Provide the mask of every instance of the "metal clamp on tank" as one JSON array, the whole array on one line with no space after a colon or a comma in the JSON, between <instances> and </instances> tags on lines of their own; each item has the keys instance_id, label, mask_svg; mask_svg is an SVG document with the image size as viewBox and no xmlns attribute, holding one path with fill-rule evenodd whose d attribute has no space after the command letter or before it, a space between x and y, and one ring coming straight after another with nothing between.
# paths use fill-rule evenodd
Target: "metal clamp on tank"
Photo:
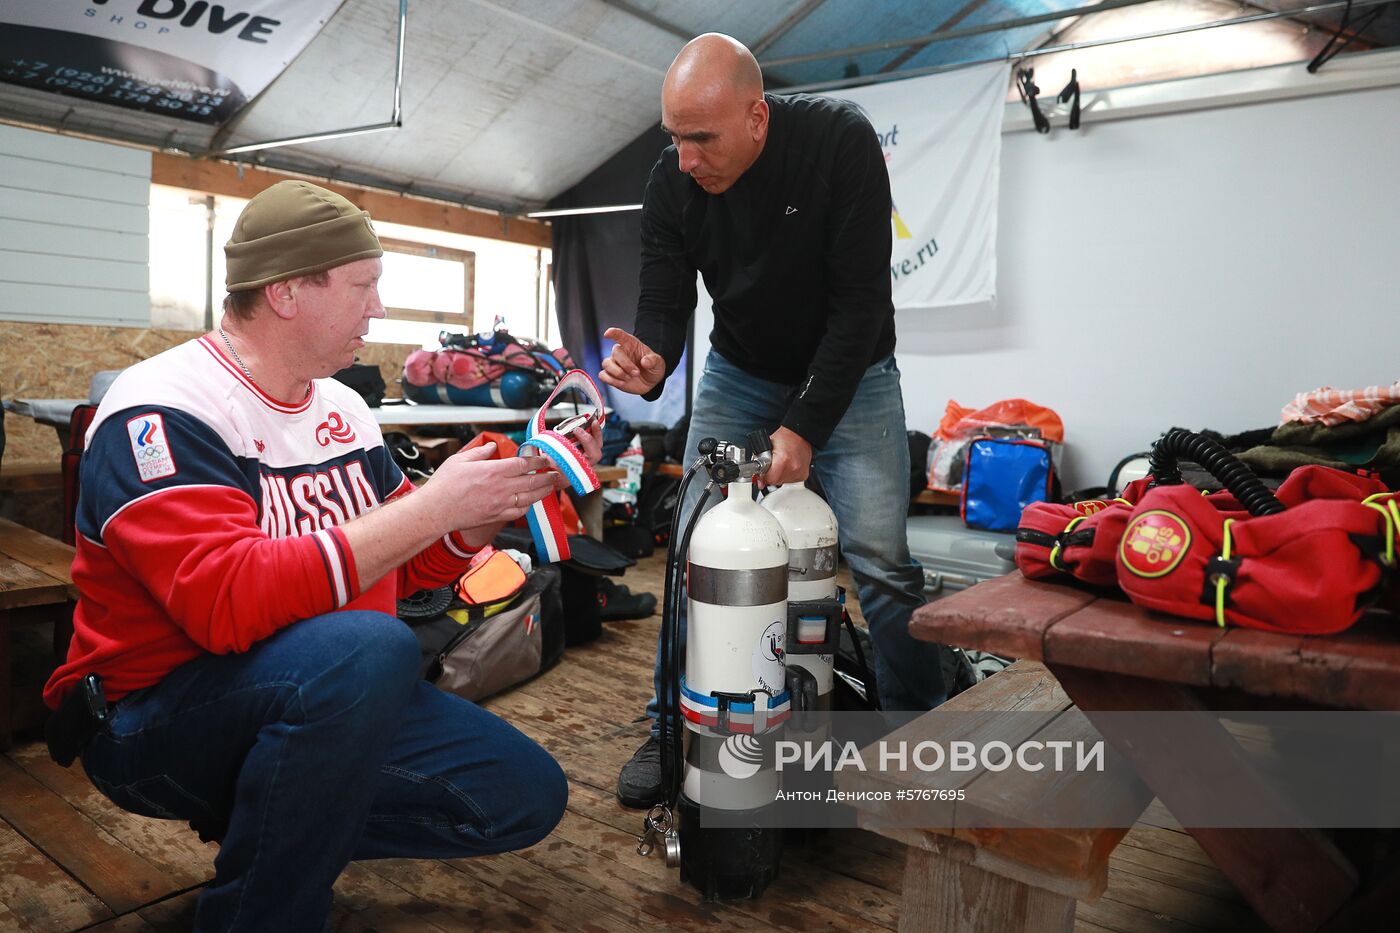
<instances>
[{"instance_id":1,"label":"metal clamp on tank","mask_svg":"<svg viewBox=\"0 0 1400 933\"><path fill-rule=\"evenodd\" d=\"M790 601L788 608L788 624L785 650L788 655L812 654L827 655L834 654L839 646L839 640L844 611L842 604L836 598L805 601Z\"/></svg>"},{"instance_id":2,"label":"metal clamp on tank","mask_svg":"<svg viewBox=\"0 0 1400 933\"><path fill-rule=\"evenodd\" d=\"M821 671L821 666L829 667L837 649L844 612L842 604L835 598L789 602L785 650L787 687L791 697L792 713L805 713L828 708L822 701L822 693L830 693L830 685L824 692L809 664ZM806 663L796 661L799 656L805 657Z\"/></svg>"},{"instance_id":3,"label":"metal clamp on tank","mask_svg":"<svg viewBox=\"0 0 1400 933\"><path fill-rule=\"evenodd\" d=\"M712 691L709 695L717 701L715 726L709 728L713 732L720 735L749 734L758 734L767 731L770 693L760 689L743 693ZM731 725L731 716L734 712L743 715L752 714L752 721L739 724L742 728ZM750 709L733 710L733 704L749 705ZM759 700L761 694L765 699Z\"/></svg>"}]
</instances>

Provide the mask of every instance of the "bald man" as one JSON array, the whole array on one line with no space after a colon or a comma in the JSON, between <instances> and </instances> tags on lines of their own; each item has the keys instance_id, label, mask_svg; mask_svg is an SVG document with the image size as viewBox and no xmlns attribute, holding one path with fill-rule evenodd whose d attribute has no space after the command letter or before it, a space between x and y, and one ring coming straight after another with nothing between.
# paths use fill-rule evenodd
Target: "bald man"
<instances>
[{"instance_id":1,"label":"bald man","mask_svg":"<svg viewBox=\"0 0 1400 933\"><path fill-rule=\"evenodd\" d=\"M899 371L893 355L895 336L889 265L891 194L882 149L871 125L853 104L820 97L764 94L758 62L742 44L727 36L709 33L687 43L666 74L662 96L663 129L673 140L652 170L643 204L641 292L633 335L615 327L604 334L616 344L600 375L612 387L654 400L681 356L695 303L697 270L714 302L714 330L689 425L688 461L704 437L738 441L757 427L770 432L774 454L768 484L801 483L815 472L839 521L841 549L858 585L860 604L872 634L880 698L885 709L926 710L946 699L937 646L911 639L906 628L913 609L923 603L921 567L909 557L906 536L909 460ZM627 806L648 807L660 797L658 726L650 739L621 770L617 797ZM655 693L646 713L656 722ZM695 483L686 510L700 495ZM659 660L654 679L661 690Z\"/></svg>"}]
</instances>

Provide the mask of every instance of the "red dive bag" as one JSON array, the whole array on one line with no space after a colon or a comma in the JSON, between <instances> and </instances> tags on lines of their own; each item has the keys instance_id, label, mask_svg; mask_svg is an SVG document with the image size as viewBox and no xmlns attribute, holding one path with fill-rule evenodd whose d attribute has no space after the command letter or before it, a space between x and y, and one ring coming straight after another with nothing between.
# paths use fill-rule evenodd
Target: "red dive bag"
<instances>
[{"instance_id":1,"label":"red dive bag","mask_svg":"<svg viewBox=\"0 0 1400 933\"><path fill-rule=\"evenodd\" d=\"M1067 575L1087 583L1102 586L1117 586L1117 547L1133 509L1147 487L1149 479L1145 478L1130 483L1119 498L1108 500L1094 499L1067 504L1033 503L1024 510L1017 528L1015 562L1026 577L1036 579L1052 578Z\"/></svg>"},{"instance_id":2,"label":"red dive bag","mask_svg":"<svg viewBox=\"0 0 1400 933\"><path fill-rule=\"evenodd\" d=\"M1111 584L1106 568L1111 560L1118 585L1137 605L1185 617L1293 634L1332 634L1346 629L1371 605L1394 564L1400 505L1380 481L1317 465L1296 469L1274 495L1245 466L1213 441L1185 431L1172 431L1153 446L1151 481L1090 515L1050 514L1047 505L1033 505L1024 512L1018 534L1017 564L1029 578L1068 574L1092 584ZM1207 496L1181 483L1175 464L1178 454L1201 464L1226 485L1227 491Z\"/></svg>"}]
</instances>

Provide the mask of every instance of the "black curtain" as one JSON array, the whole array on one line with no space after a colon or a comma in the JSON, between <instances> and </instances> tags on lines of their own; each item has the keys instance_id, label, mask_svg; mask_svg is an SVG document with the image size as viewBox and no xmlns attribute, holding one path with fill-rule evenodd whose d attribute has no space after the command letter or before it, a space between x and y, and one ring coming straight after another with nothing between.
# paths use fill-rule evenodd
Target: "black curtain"
<instances>
[{"instance_id":1,"label":"black curtain","mask_svg":"<svg viewBox=\"0 0 1400 933\"><path fill-rule=\"evenodd\" d=\"M599 370L603 353L601 335L611 325L631 330L638 300L640 257L639 211L628 211L552 218L553 280L562 340L577 365L594 374ZM549 209L640 203L651 169L669 141L657 128L651 128L574 186L551 201ZM689 385L682 372L682 392Z\"/></svg>"}]
</instances>

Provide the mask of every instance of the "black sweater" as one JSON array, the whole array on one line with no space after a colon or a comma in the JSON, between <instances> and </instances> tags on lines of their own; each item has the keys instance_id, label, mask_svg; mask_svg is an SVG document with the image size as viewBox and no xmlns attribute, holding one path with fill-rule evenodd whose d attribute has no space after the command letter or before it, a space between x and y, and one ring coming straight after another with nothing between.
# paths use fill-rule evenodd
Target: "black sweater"
<instances>
[{"instance_id":1,"label":"black sweater","mask_svg":"<svg viewBox=\"0 0 1400 933\"><path fill-rule=\"evenodd\" d=\"M889 179L882 150L872 126L854 105L821 97L766 95L770 113L767 141L756 162L725 194L709 195L679 169L675 146L666 148L650 174L641 217L642 258L636 336L664 357L668 376L678 364L696 301L695 274L700 271L714 306L713 348L744 371L764 380L792 386L795 394L782 423L818 448L824 446L846 411L865 369L894 350L895 336L889 265L891 246Z\"/></svg>"}]
</instances>

